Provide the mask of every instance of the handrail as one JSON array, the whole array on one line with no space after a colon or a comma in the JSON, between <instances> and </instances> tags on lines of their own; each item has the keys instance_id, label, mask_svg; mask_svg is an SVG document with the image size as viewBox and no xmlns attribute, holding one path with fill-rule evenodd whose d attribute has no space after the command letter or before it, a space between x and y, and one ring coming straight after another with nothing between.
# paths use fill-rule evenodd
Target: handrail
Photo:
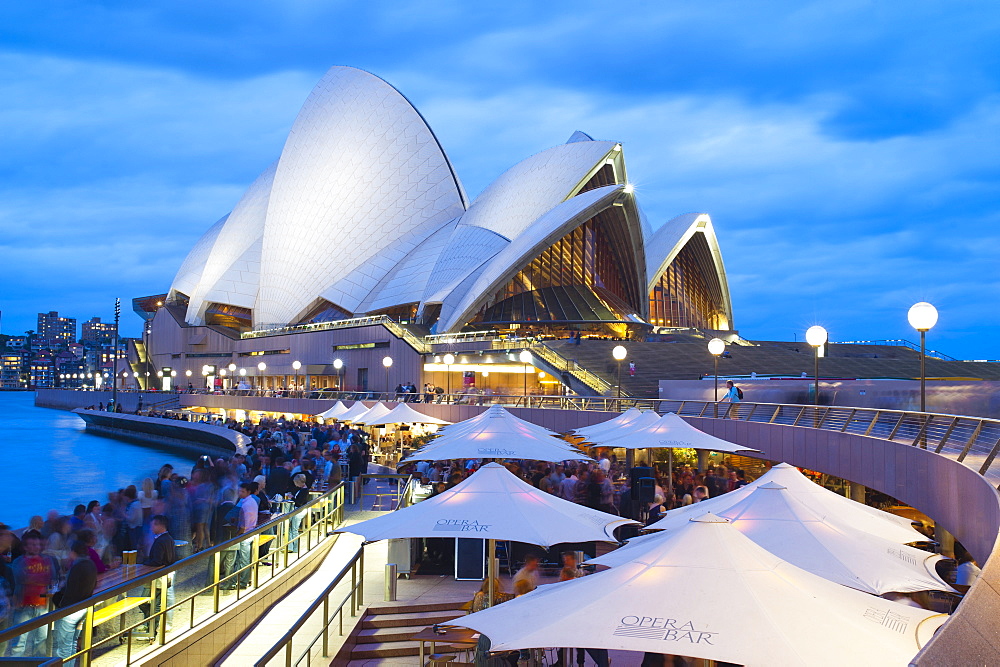
<instances>
[{"instance_id":1,"label":"handrail","mask_svg":"<svg viewBox=\"0 0 1000 667\"><path fill-rule=\"evenodd\" d=\"M276 517L252 530L185 558L171 565L126 581L78 603L50 612L0 632L0 646L25 633L52 624L61 618L78 611L87 610L84 649L74 654L87 664L93 659L92 653L98 645L108 644L114 638L128 639L129 649L125 664L131 664L133 631L148 622L151 628L159 621L157 637L161 646L166 643L165 615L190 602L192 623L188 631L198 625L194 622L196 598L208 592L214 597L212 616L220 611L221 589L227 581L236 582L245 577L251 579L254 589L258 584L257 567L262 561L256 551L260 536L267 534L285 535L285 541L278 540L278 548L270 559L273 578L279 553L284 553L284 569L288 567L290 552L297 559L323 542L322 537L344 521L344 482L324 492L302 507ZM138 622L98 641L87 641L86 636L92 632L92 619L96 606L147 585L152 591L154 582L170 580L175 574L202 563L209 566L214 575L210 584L168 607L162 599L160 608ZM220 576L220 566L223 552L233 551L249 540L253 549L249 564L225 576ZM290 537L286 531L293 518L305 519L305 525L296 537ZM317 509L323 512L315 523L308 520ZM317 533L315 543L311 540L314 529ZM237 585L236 600L242 599ZM165 585L160 589L166 591Z\"/></svg>"},{"instance_id":2,"label":"handrail","mask_svg":"<svg viewBox=\"0 0 1000 667\"><path fill-rule=\"evenodd\" d=\"M350 560L345 564L323 591L277 642L254 663L254 667L263 667L284 649L286 653L286 665L293 665L292 656L294 635L307 623L309 619L322 605L326 616L322 632L324 640L324 649L326 649L326 632L330 622L328 598L350 570L352 577L352 585L350 593L338 607L335 613L341 616L341 634L343 634L342 619L342 610L347 601L351 601L351 615L355 617L362 604L364 561L364 546L360 545ZM318 634L307 648L308 653L319 638ZM361 576L357 576L359 569Z\"/></svg>"},{"instance_id":3,"label":"handrail","mask_svg":"<svg viewBox=\"0 0 1000 667\"><path fill-rule=\"evenodd\" d=\"M429 346L386 314L330 321L295 325L281 326L244 332L240 334L240 339L248 339L310 331L318 331L371 326L385 326L391 333L404 340L417 351L423 353L429 351Z\"/></svg>"}]
</instances>

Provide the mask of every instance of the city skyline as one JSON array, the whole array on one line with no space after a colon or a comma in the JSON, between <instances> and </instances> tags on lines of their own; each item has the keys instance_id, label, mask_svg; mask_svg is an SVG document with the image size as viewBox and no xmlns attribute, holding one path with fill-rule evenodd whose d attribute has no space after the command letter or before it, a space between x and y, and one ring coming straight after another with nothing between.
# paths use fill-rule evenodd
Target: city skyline
<instances>
[{"instance_id":1,"label":"city skyline","mask_svg":"<svg viewBox=\"0 0 1000 667\"><path fill-rule=\"evenodd\" d=\"M369 69L405 92L439 135L471 196L524 156L563 142L575 130L624 143L630 174L653 228L685 210L711 214L725 255L737 327L749 339L791 339L818 322L830 330L832 340L917 337L906 323L906 311L915 301L931 300L942 313L929 347L963 358L996 358L987 335L997 319L988 307L996 259L994 126L1000 118L990 38L998 18L975 3L953 12L922 4L903 8L819 2L789 10L720 6L614 6L555 4L543 11L515 2L503 16L450 3L408 4L405 10L242 7L177 5L170 10L109 8L78 2L69 10L4 6L1 85L7 94L0 110L21 131L0 139L5 204L0 205L7 273L0 299L6 334L21 334L43 310L80 311L112 319L114 299L162 292L195 239L230 208L277 151L312 83L333 63ZM141 320L127 312L122 335L139 335ZM613 50L602 34L631 35Z\"/></svg>"}]
</instances>

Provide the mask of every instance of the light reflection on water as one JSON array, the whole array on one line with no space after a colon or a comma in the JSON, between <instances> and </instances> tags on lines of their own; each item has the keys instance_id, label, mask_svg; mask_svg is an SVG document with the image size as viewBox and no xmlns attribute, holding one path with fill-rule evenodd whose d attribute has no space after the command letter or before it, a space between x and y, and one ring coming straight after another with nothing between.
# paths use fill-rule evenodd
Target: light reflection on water
<instances>
[{"instance_id":1,"label":"light reflection on water","mask_svg":"<svg viewBox=\"0 0 1000 667\"><path fill-rule=\"evenodd\" d=\"M44 515L50 508L69 514L74 505L92 500L107 502L107 492L133 484L139 485L144 476L154 477L162 464L171 463L182 475L189 475L194 459L149 445L140 445L86 433L83 421L71 412L35 407L33 392L0 392L0 484L0 521L16 527L24 527L32 514Z\"/></svg>"}]
</instances>

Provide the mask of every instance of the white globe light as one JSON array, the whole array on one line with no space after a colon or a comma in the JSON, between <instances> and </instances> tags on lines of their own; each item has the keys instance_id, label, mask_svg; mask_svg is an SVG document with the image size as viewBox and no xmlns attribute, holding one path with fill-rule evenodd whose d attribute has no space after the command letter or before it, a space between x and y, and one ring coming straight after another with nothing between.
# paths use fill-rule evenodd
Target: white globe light
<instances>
[{"instance_id":1,"label":"white globe light","mask_svg":"<svg viewBox=\"0 0 1000 667\"><path fill-rule=\"evenodd\" d=\"M806 340L808 344L814 347L819 347L826 343L828 338L828 334L826 329L819 325L815 325L806 330Z\"/></svg>"},{"instance_id":2,"label":"white globe light","mask_svg":"<svg viewBox=\"0 0 1000 667\"><path fill-rule=\"evenodd\" d=\"M343 366L344 364L343 360L342 360L338 358L334 360L333 365L336 370L340 370Z\"/></svg>"},{"instance_id":3,"label":"white globe light","mask_svg":"<svg viewBox=\"0 0 1000 667\"><path fill-rule=\"evenodd\" d=\"M712 338L708 343L708 350L710 354L718 356L724 352L725 348L725 343L722 339L718 338Z\"/></svg>"},{"instance_id":4,"label":"white globe light","mask_svg":"<svg viewBox=\"0 0 1000 667\"><path fill-rule=\"evenodd\" d=\"M163 373L162 371L158 371L157 374L157 376L161 378L163 377Z\"/></svg>"},{"instance_id":5,"label":"white globe light","mask_svg":"<svg viewBox=\"0 0 1000 667\"><path fill-rule=\"evenodd\" d=\"M450 354L445 354L443 358L443 362L447 365L451 365L455 363L455 359L454 355Z\"/></svg>"},{"instance_id":6,"label":"white globe light","mask_svg":"<svg viewBox=\"0 0 1000 667\"><path fill-rule=\"evenodd\" d=\"M909 310L907 316L910 325L918 331L927 331L934 327L938 319L938 312L934 306L927 302L920 302L913 305Z\"/></svg>"},{"instance_id":7,"label":"white globe light","mask_svg":"<svg viewBox=\"0 0 1000 667\"><path fill-rule=\"evenodd\" d=\"M296 360L297 361L293 361L292 365L293 369L297 371L298 370L300 369L302 365L300 361Z\"/></svg>"},{"instance_id":8,"label":"white globe light","mask_svg":"<svg viewBox=\"0 0 1000 667\"><path fill-rule=\"evenodd\" d=\"M173 370L172 370L170 374L171 377L176 377L177 375L177 371Z\"/></svg>"},{"instance_id":9,"label":"white globe light","mask_svg":"<svg viewBox=\"0 0 1000 667\"><path fill-rule=\"evenodd\" d=\"M263 362L259 362L257 366L259 371L263 372L266 368L266 363L262 361Z\"/></svg>"},{"instance_id":10,"label":"white globe light","mask_svg":"<svg viewBox=\"0 0 1000 667\"><path fill-rule=\"evenodd\" d=\"M220 369L219 372L220 377L225 377L226 375L226 370L224 369Z\"/></svg>"},{"instance_id":11,"label":"white globe light","mask_svg":"<svg viewBox=\"0 0 1000 667\"><path fill-rule=\"evenodd\" d=\"M237 367L235 363L230 363L228 366L228 370L231 372L235 372L237 369Z\"/></svg>"},{"instance_id":12,"label":"white globe light","mask_svg":"<svg viewBox=\"0 0 1000 667\"><path fill-rule=\"evenodd\" d=\"M624 346L618 345L613 348L612 353L613 358L618 361L621 361L625 359L627 355L627 350Z\"/></svg>"},{"instance_id":13,"label":"white globe light","mask_svg":"<svg viewBox=\"0 0 1000 667\"><path fill-rule=\"evenodd\" d=\"M531 353L527 350L522 350L519 355L519 359L521 363L526 364L530 364L532 361L532 357Z\"/></svg>"},{"instance_id":14,"label":"white globe light","mask_svg":"<svg viewBox=\"0 0 1000 667\"><path fill-rule=\"evenodd\" d=\"M185 371L185 375L188 377L191 377L192 375L192 371L189 369Z\"/></svg>"},{"instance_id":15,"label":"white globe light","mask_svg":"<svg viewBox=\"0 0 1000 667\"><path fill-rule=\"evenodd\" d=\"M489 371L484 371L483 370L482 375L484 378L489 377L490 374Z\"/></svg>"},{"instance_id":16,"label":"white globe light","mask_svg":"<svg viewBox=\"0 0 1000 667\"><path fill-rule=\"evenodd\" d=\"M239 371L240 376L246 376L247 370L244 368L240 368Z\"/></svg>"},{"instance_id":17,"label":"white globe light","mask_svg":"<svg viewBox=\"0 0 1000 667\"><path fill-rule=\"evenodd\" d=\"M388 368L392 366L393 362L392 358L388 356L387 356L382 359L382 365L386 368Z\"/></svg>"}]
</instances>

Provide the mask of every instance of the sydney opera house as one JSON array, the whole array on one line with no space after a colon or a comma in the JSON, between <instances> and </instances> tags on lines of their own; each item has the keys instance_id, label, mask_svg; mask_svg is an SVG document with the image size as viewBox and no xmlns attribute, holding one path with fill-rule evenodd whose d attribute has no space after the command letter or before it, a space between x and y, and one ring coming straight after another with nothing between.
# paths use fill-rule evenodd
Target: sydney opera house
<instances>
[{"instance_id":1,"label":"sydney opera house","mask_svg":"<svg viewBox=\"0 0 1000 667\"><path fill-rule=\"evenodd\" d=\"M280 156L256 178L233 208L206 231L185 259L166 294L135 299L136 309L146 318L150 367L199 374L233 365L256 372L257 360L240 358L266 355L266 365L282 375L293 359L308 366L306 376L338 375L330 367L335 357L352 367L379 368L382 357L359 358L377 347L395 347L401 339L439 341L443 335L483 331L506 337L583 335L638 339L661 327L733 330L732 311L720 248L707 214L683 214L654 229L643 215L628 177L622 144L574 132L566 143L542 151L511 167L470 201L455 169L425 119L398 90L372 74L349 67L333 67L315 87L296 118ZM366 325L390 320L406 330L404 336L390 335L384 327ZM398 381L418 381L418 365ZM367 378L353 377L346 384L368 385Z\"/></svg>"}]
</instances>

